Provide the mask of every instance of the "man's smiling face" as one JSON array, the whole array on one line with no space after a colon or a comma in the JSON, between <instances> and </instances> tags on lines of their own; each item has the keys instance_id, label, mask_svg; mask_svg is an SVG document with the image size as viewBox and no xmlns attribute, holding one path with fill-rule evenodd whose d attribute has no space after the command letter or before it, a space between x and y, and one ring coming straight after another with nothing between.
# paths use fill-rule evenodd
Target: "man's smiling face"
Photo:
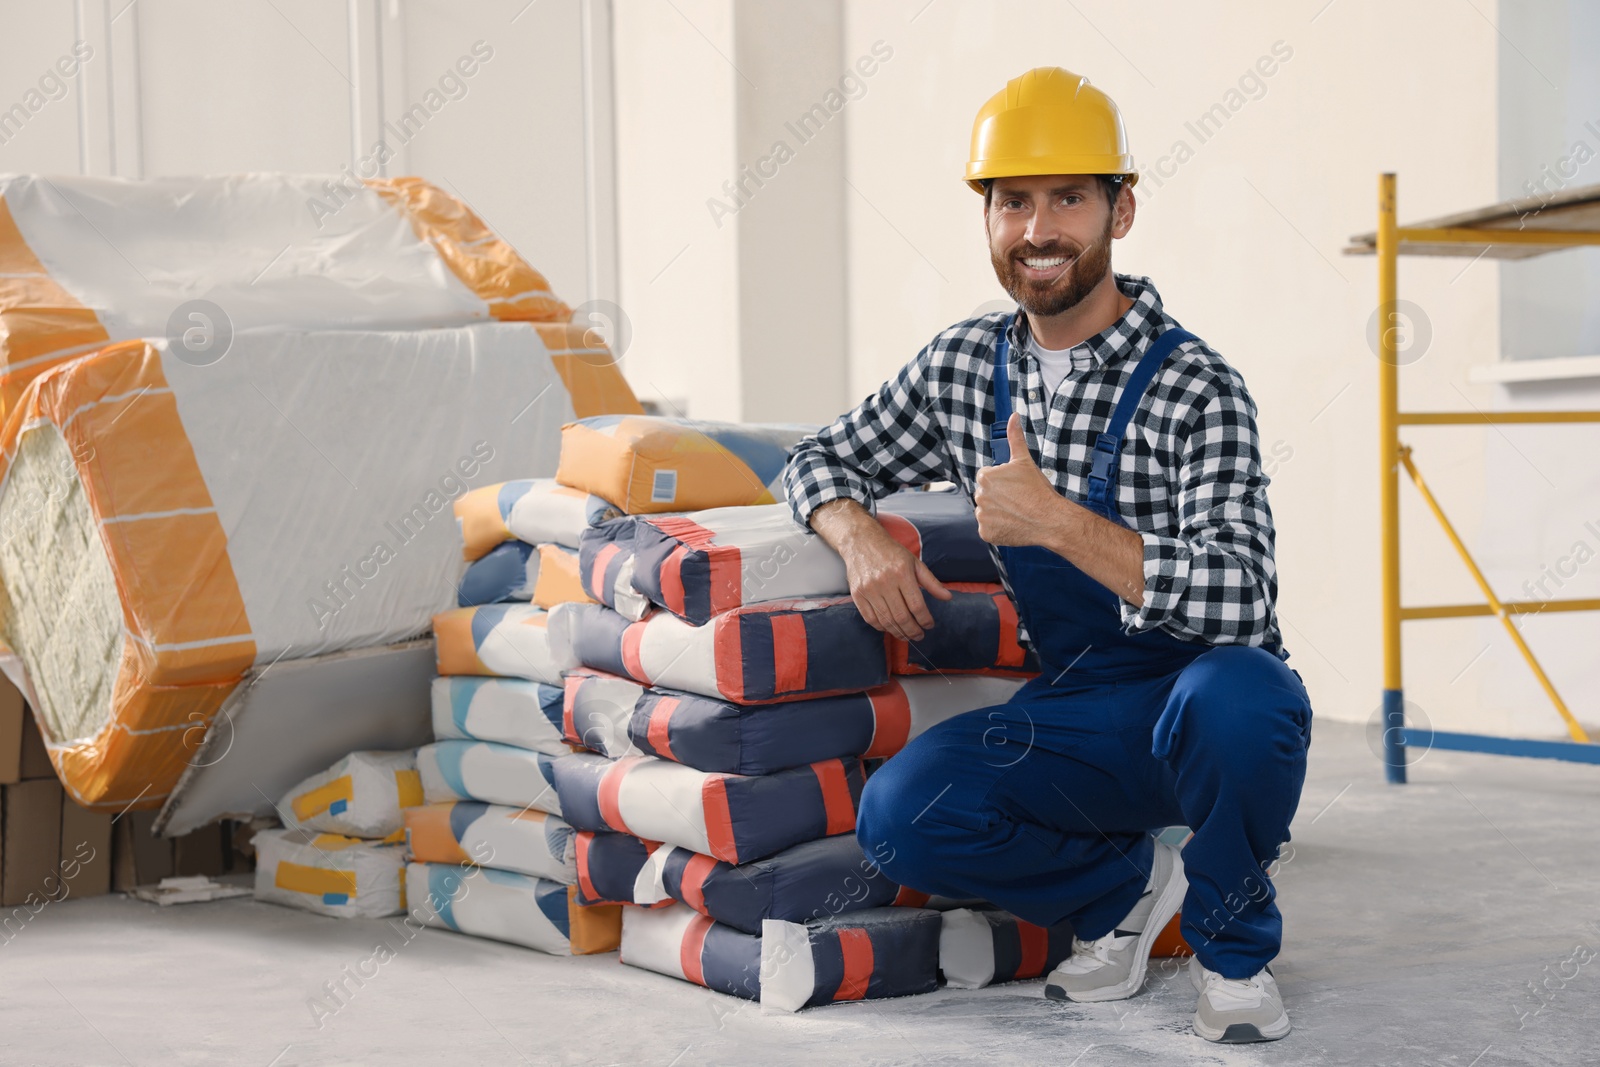
<instances>
[{"instance_id":1,"label":"man's smiling face","mask_svg":"<svg viewBox=\"0 0 1600 1067\"><path fill-rule=\"evenodd\" d=\"M1081 302L1110 272L1112 239L1126 234L1132 223L1132 193L1122 188L1113 202L1105 181L1094 175L1048 175L996 179L988 191L986 221L992 263L999 281L1013 299L1031 315L1058 316Z\"/></svg>"}]
</instances>

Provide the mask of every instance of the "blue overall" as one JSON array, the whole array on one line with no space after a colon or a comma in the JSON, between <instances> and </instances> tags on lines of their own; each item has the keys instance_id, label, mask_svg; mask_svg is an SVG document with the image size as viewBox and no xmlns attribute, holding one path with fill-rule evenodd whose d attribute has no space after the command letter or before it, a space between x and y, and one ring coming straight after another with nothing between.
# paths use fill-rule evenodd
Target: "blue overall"
<instances>
[{"instance_id":1,"label":"blue overall","mask_svg":"<svg viewBox=\"0 0 1600 1067\"><path fill-rule=\"evenodd\" d=\"M1283 924L1267 869L1286 840L1303 784L1312 715L1307 692L1279 649L1187 641L1161 630L1124 633L1116 594L1042 546L1000 549L1021 617L1043 669L1005 705L966 713L929 729L869 777L861 799L856 833L863 847L899 883L936 895L985 899L1039 926L1069 920L1080 939L1101 938L1133 908L1151 874L1155 829L1182 824L1194 830L1183 854L1189 885L1182 909L1182 932L1205 966L1230 978L1251 977L1278 954ZM1112 499L1124 433L1147 386L1168 354L1193 335L1172 328L1150 345L1121 394L1109 426L1097 438L1085 507L1121 525ZM1005 429L1012 409L1005 328L996 353L992 462L1009 460Z\"/></svg>"}]
</instances>

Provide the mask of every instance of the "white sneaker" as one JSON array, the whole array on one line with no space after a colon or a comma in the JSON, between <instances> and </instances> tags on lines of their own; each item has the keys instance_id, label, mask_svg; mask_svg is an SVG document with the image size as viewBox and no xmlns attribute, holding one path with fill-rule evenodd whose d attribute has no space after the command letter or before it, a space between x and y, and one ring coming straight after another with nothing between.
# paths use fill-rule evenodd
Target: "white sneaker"
<instances>
[{"instance_id":1,"label":"white sneaker","mask_svg":"<svg viewBox=\"0 0 1600 1067\"><path fill-rule=\"evenodd\" d=\"M1292 1029L1275 980L1267 967L1247 979L1227 979L1203 966L1197 957L1191 957L1189 963L1190 977L1199 995L1193 1027L1198 1035L1209 1041L1224 1043L1244 1043L1277 1040L1287 1035Z\"/></svg>"},{"instance_id":2,"label":"white sneaker","mask_svg":"<svg viewBox=\"0 0 1600 1067\"><path fill-rule=\"evenodd\" d=\"M1044 993L1050 999L1095 1002L1124 999L1139 991L1145 980L1150 951L1157 937L1181 906L1187 887L1180 850L1159 841L1155 843L1152 875L1145 891L1129 914L1109 933L1093 941L1074 940L1071 955L1049 974Z\"/></svg>"}]
</instances>

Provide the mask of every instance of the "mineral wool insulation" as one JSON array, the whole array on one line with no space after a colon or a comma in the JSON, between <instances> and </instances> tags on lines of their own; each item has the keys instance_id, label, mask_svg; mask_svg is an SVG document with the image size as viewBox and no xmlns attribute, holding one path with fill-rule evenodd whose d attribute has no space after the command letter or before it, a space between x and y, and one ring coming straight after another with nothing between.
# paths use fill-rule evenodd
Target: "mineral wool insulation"
<instances>
[{"instance_id":1,"label":"mineral wool insulation","mask_svg":"<svg viewBox=\"0 0 1600 1067\"><path fill-rule=\"evenodd\" d=\"M116 580L71 450L56 426L45 424L23 435L0 500L0 623L14 649L23 652L40 706L36 708L52 737L89 737L103 724L125 638Z\"/></svg>"},{"instance_id":2,"label":"mineral wool insulation","mask_svg":"<svg viewBox=\"0 0 1600 1067\"><path fill-rule=\"evenodd\" d=\"M250 332L235 337L225 359L200 367L179 358L165 341L120 343L50 371L33 383L10 423L18 438L0 493L0 631L24 661L62 779L80 800L113 807L159 801L183 767L185 734L203 726L249 667L399 641L426 631L433 614L454 604L463 567L450 502L470 487L555 465L562 424L574 418L574 396L558 364L582 331L566 324L490 323L427 331Z\"/></svg>"},{"instance_id":3,"label":"mineral wool insulation","mask_svg":"<svg viewBox=\"0 0 1600 1067\"><path fill-rule=\"evenodd\" d=\"M61 777L77 800L107 808L160 805L183 768L186 750L250 666L370 645L421 631L428 615L451 602L453 574L420 562L427 553L451 556L448 477L470 486L554 470L553 430L566 418L641 410L609 353L580 327L544 277L458 199L418 178L377 179L350 191L331 215L306 211L327 180L314 174L126 179L0 175L0 634L22 657ZM479 458L486 478L457 469L480 439L516 466L503 472ZM187 327L204 324L202 344L182 361L146 338L191 338ZM419 506L427 533L388 534ZM351 607L330 582L361 598Z\"/></svg>"}]
</instances>

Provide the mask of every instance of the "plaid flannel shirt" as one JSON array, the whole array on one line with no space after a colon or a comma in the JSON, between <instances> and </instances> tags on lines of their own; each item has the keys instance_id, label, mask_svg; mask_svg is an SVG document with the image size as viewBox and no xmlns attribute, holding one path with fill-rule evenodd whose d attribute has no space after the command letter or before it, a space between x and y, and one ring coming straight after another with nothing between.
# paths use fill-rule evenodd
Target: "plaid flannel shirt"
<instances>
[{"instance_id":1,"label":"plaid flannel shirt","mask_svg":"<svg viewBox=\"0 0 1600 1067\"><path fill-rule=\"evenodd\" d=\"M1275 613L1274 533L1255 425L1256 408L1239 373L1202 342L1187 342L1169 357L1142 397L1124 439L1113 499L1119 515L1143 539L1143 603L1139 608L1119 599L1123 627L1128 634L1157 627L1183 639L1281 648ZM955 482L971 497L978 471L989 462L988 430L994 414L992 379L997 336L1008 313L995 313L961 322L943 331L892 379L854 409L797 446L783 475L786 492L796 519L806 526L815 508L837 498L852 498L871 510L876 499L898 488L940 480ZM1086 498L1094 437L1106 428L1124 383L1155 336L1174 325L1149 278L1118 275L1115 281L1134 306L1111 327L1074 348L1073 367L1052 398L1046 395L1037 360L1027 350L1027 317L1019 316L1010 338L1010 376L1014 409L1022 415L1030 449L1055 489L1077 502Z\"/></svg>"}]
</instances>

